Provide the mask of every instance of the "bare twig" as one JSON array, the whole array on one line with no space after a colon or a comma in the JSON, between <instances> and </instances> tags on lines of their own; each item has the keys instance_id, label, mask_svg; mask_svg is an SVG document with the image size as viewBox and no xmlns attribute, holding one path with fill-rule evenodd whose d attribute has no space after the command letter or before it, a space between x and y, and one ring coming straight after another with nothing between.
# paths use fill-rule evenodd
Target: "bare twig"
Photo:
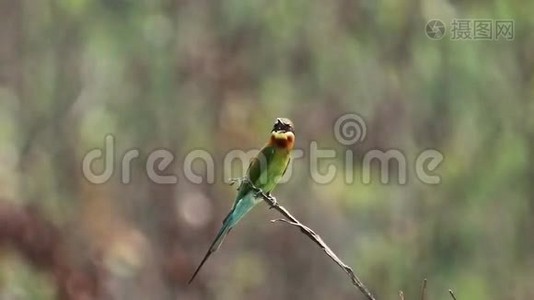
<instances>
[{"instance_id":1,"label":"bare twig","mask_svg":"<svg viewBox=\"0 0 534 300\"><path fill-rule=\"evenodd\" d=\"M421 300L425 300L426 292L427 283L427 279L425 278L423 281L421 289L421 294L420 298Z\"/></svg>"},{"instance_id":2,"label":"bare twig","mask_svg":"<svg viewBox=\"0 0 534 300\"><path fill-rule=\"evenodd\" d=\"M457 299L455 296L455 295L451 289L449 289L449 293L454 300L458 300Z\"/></svg>"},{"instance_id":3,"label":"bare twig","mask_svg":"<svg viewBox=\"0 0 534 300\"><path fill-rule=\"evenodd\" d=\"M266 203L272 208L273 208L283 215L286 219L273 220L272 222L276 222L278 221L286 223L299 228L301 232L307 236L321 248L337 265L343 269L345 273L349 276L352 282L364 295L369 300L375 300L374 296L370 292L363 283L356 275L353 270L342 261L338 257L322 239L322 238L311 229L299 221L286 209L283 206L279 205L274 197L270 195L266 195L261 189L255 186L246 178L243 180L250 184L251 188L256 192L257 196L261 196Z\"/></svg>"}]
</instances>

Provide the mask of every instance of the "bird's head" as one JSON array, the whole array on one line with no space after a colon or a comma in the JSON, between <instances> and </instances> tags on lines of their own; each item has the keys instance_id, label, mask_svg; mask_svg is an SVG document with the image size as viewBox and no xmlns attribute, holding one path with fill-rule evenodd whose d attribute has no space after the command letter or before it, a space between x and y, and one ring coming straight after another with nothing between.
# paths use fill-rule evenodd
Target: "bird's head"
<instances>
[{"instance_id":1,"label":"bird's head","mask_svg":"<svg viewBox=\"0 0 534 300\"><path fill-rule=\"evenodd\" d=\"M286 118L277 118L273 126L271 133L271 141L275 144L281 147L291 149L293 146L295 138L295 135L292 121Z\"/></svg>"}]
</instances>

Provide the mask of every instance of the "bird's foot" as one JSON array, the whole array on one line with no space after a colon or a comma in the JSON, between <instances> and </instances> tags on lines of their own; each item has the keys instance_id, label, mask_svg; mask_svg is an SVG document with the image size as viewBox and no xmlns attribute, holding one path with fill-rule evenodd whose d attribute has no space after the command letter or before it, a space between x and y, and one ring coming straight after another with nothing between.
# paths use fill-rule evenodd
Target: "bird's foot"
<instances>
[{"instance_id":1,"label":"bird's foot","mask_svg":"<svg viewBox=\"0 0 534 300\"><path fill-rule=\"evenodd\" d=\"M271 200L270 210L271 209L276 206L278 205L277 200L274 196L273 197L269 191L267 194L266 192L266 196Z\"/></svg>"},{"instance_id":2,"label":"bird's foot","mask_svg":"<svg viewBox=\"0 0 534 300\"><path fill-rule=\"evenodd\" d=\"M267 195L263 192L264 191L259 190L254 190L254 197L257 198L265 198L263 197Z\"/></svg>"},{"instance_id":3,"label":"bird's foot","mask_svg":"<svg viewBox=\"0 0 534 300\"><path fill-rule=\"evenodd\" d=\"M247 180L247 179L242 177L239 177L235 178L230 178L228 182L229 185L232 186L236 184L239 186L240 186L242 182Z\"/></svg>"}]
</instances>

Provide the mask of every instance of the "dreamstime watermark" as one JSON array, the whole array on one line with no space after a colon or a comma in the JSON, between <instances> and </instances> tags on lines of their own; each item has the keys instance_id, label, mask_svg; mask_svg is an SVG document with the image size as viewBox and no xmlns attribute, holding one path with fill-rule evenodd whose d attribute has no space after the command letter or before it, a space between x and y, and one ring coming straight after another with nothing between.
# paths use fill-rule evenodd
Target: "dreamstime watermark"
<instances>
[{"instance_id":1,"label":"dreamstime watermark","mask_svg":"<svg viewBox=\"0 0 534 300\"><path fill-rule=\"evenodd\" d=\"M408 176L408 165L412 166L416 179L425 184L435 185L441 183L441 177L435 174L444 157L438 150L428 149L421 151L413 161L409 162L403 152L397 149L380 150L375 148L365 152L359 164L361 172L359 178L362 184L369 184L373 182L373 169L378 170L381 184L387 184L396 179L398 184L406 184ZM332 149L320 149L316 141L311 141L306 150L295 148L292 152L292 159L285 174L280 178L280 182L287 182L293 174L293 163L297 160L307 158L309 175L314 182L321 184L332 183L341 170L345 184L353 184L355 180L355 152L347 147L343 151ZM102 184L109 181L119 165L121 182L128 185L132 180L132 165L134 161L142 159L139 149L129 149L117 160L121 161L116 164L116 139L113 135L109 134L104 137L104 145L102 149L92 149L84 155L82 163L82 171L85 178L93 184ZM186 180L196 184L207 183L211 184L215 182L217 170L214 156L209 152L203 149L189 151L181 161L181 169ZM172 169L173 163L177 160L174 154L166 149L156 149L144 157L146 174L151 181L158 184L176 184L178 180L178 175L170 173L171 169L176 170L176 164ZM367 133L367 127L363 118L354 112L340 116L333 125L333 133L336 140L343 146L352 146L365 140ZM255 157L259 160L260 168L266 168L266 161L257 149L247 151L235 149L227 152L223 157L222 166L222 180L228 184L231 180L236 162L242 173L246 171L251 160ZM97 173L91 168L96 161L100 161L102 165L101 171ZM200 173L194 165L199 163L204 167ZM341 167L332 160L342 161Z\"/></svg>"}]
</instances>

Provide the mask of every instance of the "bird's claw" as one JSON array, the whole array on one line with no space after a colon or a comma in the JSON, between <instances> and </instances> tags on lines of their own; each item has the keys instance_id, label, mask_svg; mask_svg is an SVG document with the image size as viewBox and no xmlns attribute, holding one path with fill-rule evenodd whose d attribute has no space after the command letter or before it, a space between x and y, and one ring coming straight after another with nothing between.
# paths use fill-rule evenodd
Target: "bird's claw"
<instances>
[{"instance_id":1,"label":"bird's claw","mask_svg":"<svg viewBox=\"0 0 534 300\"><path fill-rule=\"evenodd\" d=\"M270 209L271 209L276 206L278 205L277 200L274 196L272 196L270 192L266 194L269 199L270 199L272 203L271 202Z\"/></svg>"},{"instance_id":2,"label":"bird's claw","mask_svg":"<svg viewBox=\"0 0 534 300\"><path fill-rule=\"evenodd\" d=\"M239 184L240 186L243 181L247 181L245 180L247 179L238 177L236 178L230 178L228 182L229 185L232 186L236 184L237 182L238 186Z\"/></svg>"},{"instance_id":3,"label":"bird's claw","mask_svg":"<svg viewBox=\"0 0 534 300\"><path fill-rule=\"evenodd\" d=\"M254 196L257 198L262 197L262 198L264 197L264 193L260 190L256 190L255 192L254 190Z\"/></svg>"},{"instance_id":4,"label":"bird's claw","mask_svg":"<svg viewBox=\"0 0 534 300\"><path fill-rule=\"evenodd\" d=\"M257 199L258 198L260 197L266 199L264 200L269 200L270 208L274 208L273 207L278 205L277 202L276 198L273 196L272 196L270 192L264 192L260 189L258 189L254 191L254 195Z\"/></svg>"}]
</instances>

